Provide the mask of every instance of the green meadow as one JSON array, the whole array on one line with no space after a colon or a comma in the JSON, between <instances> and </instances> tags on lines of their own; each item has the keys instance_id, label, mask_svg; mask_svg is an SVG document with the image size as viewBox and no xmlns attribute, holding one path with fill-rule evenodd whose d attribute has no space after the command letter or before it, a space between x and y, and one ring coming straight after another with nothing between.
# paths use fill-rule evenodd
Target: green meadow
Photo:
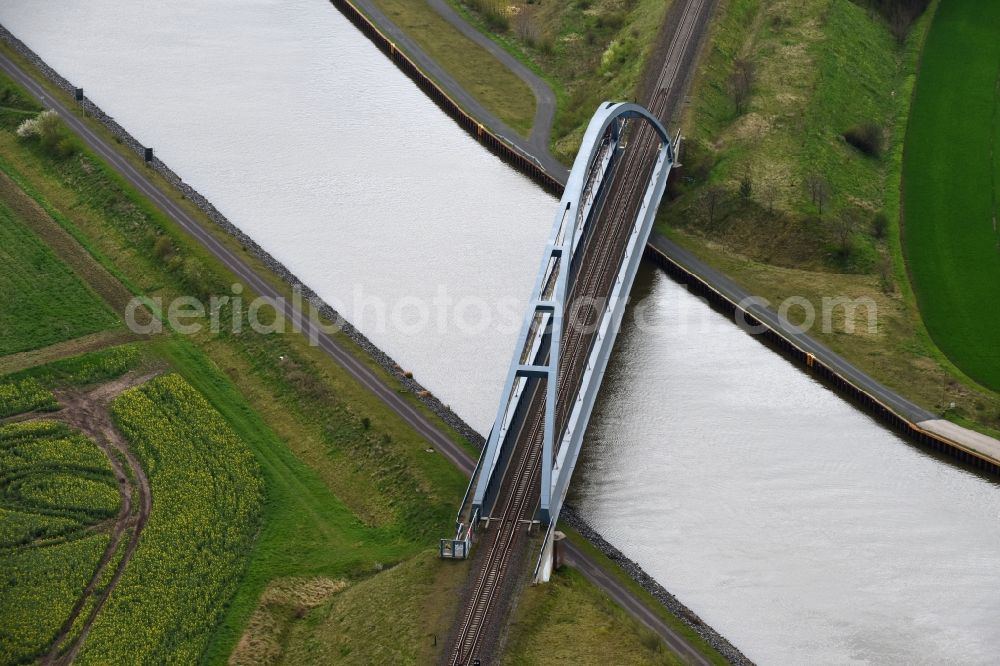
<instances>
[{"instance_id":1,"label":"green meadow","mask_svg":"<svg viewBox=\"0 0 1000 666\"><path fill-rule=\"evenodd\" d=\"M80 280L29 229L22 225L10 209L0 203L0 297L7 304L0 309L0 355L34 349L112 327L118 320L92 291Z\"/></svg>"},{"instance_id":2,"label":"green meadow","mask_svg":"<svg viewBox=\"0 0 1000 666\"><path fill-rule=\"evenodd\" d=\"M926 43L907 135L903 173L904 245L910 275L926 326L937 345L963 372L992 389L1000 389L1000 310L996 302L1000 292L1000 237L997 196L1000 167L998 111L1000 87L1000 3L965 0L948 0L940 5Z\"/></svg>"}]
</instances>

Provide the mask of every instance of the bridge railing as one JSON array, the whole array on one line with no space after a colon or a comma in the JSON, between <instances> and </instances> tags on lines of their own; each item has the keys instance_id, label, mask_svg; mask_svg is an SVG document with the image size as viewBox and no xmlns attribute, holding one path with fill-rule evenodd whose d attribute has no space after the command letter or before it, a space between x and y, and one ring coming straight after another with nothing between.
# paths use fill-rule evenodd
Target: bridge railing
<instances>
[{"instance_id":1,"label":"bridge railing","mask_svg":"<svg viewBox=\"0 0 1000 666\"><path fill-rule=\"evenodd\" d=\"M637 273L673 161L669 139L661 148L633 226L620 263L618 273L599 326L591 341L587 356L587 366L578 388L579 394L570 412L553 467L549 512L553 524L558 516L565 498L587 426L628 300L628 296Z\"/></svg>"},{"instance_id":2,"label":"bridge railing","mask_svg":"<svg viewBox=\"0 0 1000 666\"><path fill-rule=\"evenodd\" d=\"M470 512L481 520L489 517L529 408L532 397L544 381L544 426L539 507L541 520L547 525L557 516L567 480L561 478L565 466L556 462L555 451L562 434L555 431L555 410L564 313L570 288L594 229L596 216L617 166L625 123L630 119L642 118L653 125L666 147L663 154L672 157L669 138L658 121L637 105L605 103L601 105L588 127L557 212L532 294L532 298L519 335L490 437L481 457ZM560 451L560 460L565 460L566 451ZM661 187L654 201L658 205ZM553 491L556 502L552 507Z\"/></svg>"}]
</instances>

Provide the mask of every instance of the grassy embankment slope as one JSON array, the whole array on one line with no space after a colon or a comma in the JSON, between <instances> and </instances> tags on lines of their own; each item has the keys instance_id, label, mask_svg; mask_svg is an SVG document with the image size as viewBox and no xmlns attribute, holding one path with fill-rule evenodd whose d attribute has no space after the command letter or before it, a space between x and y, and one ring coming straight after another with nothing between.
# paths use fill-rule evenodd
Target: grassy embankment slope
<instances>
[{"instance_id":1,"label":"grassy embankment slope","mask_svg":"<svg viewBox=\"0 0 1000 666\"><path fill-rule=\"evenodd\" d=\"M907 263L923 319L934 341L955 364L973 378L995 390L1000 390L1000 309L994 306L1000 295L1000 231L998 227L998 182L1000 170L1000 4L960 0L947 0L939 8L924 49L906 141L904 160L904 195L903 238Z\"/></svg>"},{"instance_id":2,"label":"grassy embankment slope","mask_svg":"<svg viewBox=\"0 0 1000 666\"><path fill-rule=\"evenodd\" d=\"M581 652L588 655L590 664L658 664L674 666L685 663L675 655L668 652L657 635L643 628L637 641L631 637L625 637L616 632L616 623L621 621L624 611L605 597L593 590L578 572L569 570L552 579L549 585L528 589L521 598L510 629L508 653L502 663L510 665L529 664L580 663L573 657ZM584 622L589 629L583 633L573 630ZM582 606L579 600L587 600Z\"/></svg>"},{"instance_id":3,"label":"grassy embankment slope","mask_svg":"<svg viewBox=\"0 0 1000 666\"><path fill-rule=\"evenodd\" d=\"M808 299L820 315L823 297L870 299L877 305L878 331L869 333L867 307L856 309L853 333L847 333L844 308L833 310L832 331L815 325L809 332L882 382L925 407L958 422L989 432L1000 430L1000 396L974 382L940 352L923 327L903 261L899 223L903 142L920 54L937 2L913 25L902 45L898 43L885 19L867 8L847 0L763 3L758 0L728 0L714 19L709 47L700 64L684 124L689 146L682 160L685 164L660 214L657 228L774 305L793 295ZM738 60L750 62L754 78L742 112L737 112L731 80ZM878 149L867 155L844 138L871 125L881 134ZM819 181L820 197L808 185Z\"/></svg>"},{"instance_id":4,"label":"grassy embankment slope","mask_svg":"<svg viewBox=\"0 0 1000 666\"><path fill-rule=\"evenodd\" d=\"M0 201L0 293L8 303L0 313L0 356L24 351L112 328L120 322L114 313L20 220L16 211ZM14 89L8 87L0 90L0 130L11 132L39 110L31 101Z\"/></svg>"},{"instance_id":5,"label":"grassy embankment slope","mask_svg":"<svg viewBox=\"0 0 1000 666\"><path fill-rule=\"evenodd\" d=\"M204 331L194 336L159 335L140 343L144 354L182 376L225 420L234 433L254 454L266 488L262 527L246 557L244 572L203 657L211 663L225 662L238 642L240 662L272 661L302 649L297 638L323 641L349 662L364 663L390 653L401 662L419 663L442 646L433 637L447 634L463 569L433 558L435 540L450 523L465 480L394 415L300 335L254 335L244 322L242 335ZM234 277L93 155L81 149L57 159L32 142L16 139L9 125L0 130L0 199L117 312L132 293L169 298L182 294L227 294ZM102 343L91 336L79 345L54 345L0 358L0 368L31 374L38 364ZM27 388L15 411L53 407L47 383L26 386L23 373L13 385ZM615 634L639 644L641 632L636 622L619 615L610 622ZM358 634L351 617L382 617L379 624ZM587 605L595 592L569 592L570 605ZM0 94L24 95L11 81L0 77ZM303 619L324 629L317 636L296 624ZM239 253L239 245L220 232L218 237ZM187 201L175 195L174 202L197 214ZM249 254L244 257L258 269L262 268Z\"/></svg>"},{"instance_id":6,"label":"grassy embankment slope","mask_svg":"<svg viewBox=\"0 0 1000 666\"><path fill-rule=\"evenodd\" d=\"M618 626L621 621L622 610L592 588L580 574L573 570L563 569L556 572L549 585L535 586L526 590L513 614L508 635L508 650L503 663L516 664L580 663L597 666L610 663L665 664L685 663L674 654L666 650L658 637L643 626L632 635L622 635ZM722 666L729 662L710 647L693 629L675 616L618 567L608 567L608 574L642 600L670 627L704 655L710 663ZM578 533L561 525L568 538L583 552L601 561L605 557Z\"/></svg>"},{"instance_id":7,"label":"grassy embankment slope","mask_svg":"<svg viewBox=\"0 0 1000 666\"><path fill-rule=\"evenodd\" d=\"M551 2L499 2L495 0L453 0L452 5L474 25L547 80L557 96L557 109L551 136L551 151L564 163L571 163L588 122L599 103L607 99L631 99L639 86L645 63L654 47L654 42L669 3L658 0L558 0ZM493 72L499 63L462 36L422 0L374 0L391 19L418 42L429 54L461 83L484 98L500 98L509 104L515 102L514 94L525 94L533 100L529 89L521 92L496 75L483 76L478 72ZM478 59L483 53L495 64L490 68ZM463 72L474 61L477 75L471 76Z\"/></svg>"},{"instance_id":8,"label":"grassy embankment slope","mask_svg":"<svg viewBox=\"0 0 1000 666\"><path fill-rule=\"evenodd\" d=\"M496 116L524 137L528 136L532 128L536 105L534 95L526 83L487 51L467 38L426 4L423 0L372 0L376 6L413 40L467 91Z\"/></svg>"},{"instance_id":9,"label":"grassy embankment slope","mask_svg":"<svg viewBox=\"0 0 1000 666\"><path fill-rule=\"evenodd\" d=\"M591 116L602 101L632 99L637 93L647 60L654 50L657 37L670 2L661 0L554 0L550 2L485 0L451 0L452 4L474 24L545 78L553 88L557 97L557 110L552 130L550 148L556 158L567 164L572 162Z\"/></svg>"}]
</instances>

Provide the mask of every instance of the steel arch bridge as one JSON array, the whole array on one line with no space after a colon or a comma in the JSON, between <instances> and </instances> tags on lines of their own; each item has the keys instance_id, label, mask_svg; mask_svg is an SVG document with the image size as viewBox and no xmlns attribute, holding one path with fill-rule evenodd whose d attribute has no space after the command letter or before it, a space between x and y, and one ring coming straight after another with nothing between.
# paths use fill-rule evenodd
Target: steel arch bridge
<instances>
[{"instance_id":1,"label":"steel arch bridge","mask_svg":"<svg viewBox=\"0 0 1000 666\"><path fill-rule=\"evenodd\" d=\"M675 163L674 144L658 119L638 104L602 102L588 126L559 205L506 378L495 421L460 510L454 539L442 539L441 554L445 557L468 557L474 528L481 523L488 525L519 436L533 412L537 411L540 391L544 412L536 520L548 529L536 577L547 581L552 532L567 493L587 425L627 301L671 169ZM641 171L650 175L640 198L624 247L617 266L617 275L594 330L582 344L590 346L578 385L572 386L560 373L562 357L566 347L572 293L593 239L601 239L599 227L615 175L630 177L629 166L621 173L624 152L637 133L634 123L648 125L659 144ZM564 399L563 414L556 408L563 393L574 397L571 409Z\"/></svg>"}]
</instances>

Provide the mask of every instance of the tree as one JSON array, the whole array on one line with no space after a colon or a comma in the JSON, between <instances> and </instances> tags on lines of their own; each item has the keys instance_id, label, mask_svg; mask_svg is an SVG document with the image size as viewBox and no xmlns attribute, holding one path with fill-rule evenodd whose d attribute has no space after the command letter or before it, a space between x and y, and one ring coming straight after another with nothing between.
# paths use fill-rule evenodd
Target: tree
<instances>
[{"instance_id":1,"label":"tree","mask_svg":"<svg viewBox=\"0 0 1000 666\"><path fill-rule=\"evenodd\" d=\"M896 284L893 278L892 265L892 261L889 256L883 253L881 258L878 263L879 278L882 285L882 291L888 295L896 291Z\"/></svg>"},{"instance_id":2,"label":"tree","mask_svg":"<svg viewBox=\"0 0 1000 666\"><path fill-rule=\"evenodd\" d=\"M746 58L737 58L735 62L727 83L730 95L735 105L737 115L741 115L746 112L755 79L755 67L753 62Z\"/></svg>"},{"instance_id":3,"label":"tree","mask_svg":"<svg viewBox=\"0 0 1000 666\"><path fill-rule=\"evenodd\" d=\"M880 259L878 266L882 291L887 294L893 294L895 289L892 260L887 255L883 254Z\"/></svg>"},{"instance_id":4,"label":"tree","mask_svg":"<svg viewBox=\"0 0 1000 666\"><path fill-rule=\"evenodd\" d=\"M896 39L898 45L903 46L912 21L905 10L897 6L888 17L890 31Z\"/></svg>"},{"instance_id":5,"label":"tree","mask_svg":"<svg viewBox=\"0 0 1000 666\"><path fill-rule=\"evenodd\" d=\"M754 186L754 184L749 164L744 169L739 182L739 193L744 202L749 203L752 197Z\"/></svg>"},{"instance_id":6,"label":"tree","mask_svg":"<svg viewBox=\"0 0 1000 666\"><path fill-rule=\"evenodd\" d=\"M535 10L527 5L519 7L515 13L513 13L512 24L514 32L518 39L534 49L541 41L541 34L535 19Z\"/></svg>"},{"instance_id":7,"label":"tree","mask_svg":"<svg viewBox=\"0 0 1000 666\"><path fill-rule=\"evenodd\" d=\"M700 204L710 226L714 224L718 213L724 198L725 191L720 185L709 185L702 191L700 199Z\"/></svg>"},{"instance_id":8,"label":"tree","mask_svg":"<svg viewBox=\"0 0 1000 666\"><path fill-rule=\"evenodd\" d=\"M828 203L832 195L832 187L827 179L823 176L816 173L808 175L806 181L806 186L813 204L817 206L818 216L822 217L824 208Z\"/></svg>"},{"instance_id":9,"label":"tree","mask_svg":"<svg viewBox=\"0 0 1000 666\"><path fill-rule=\"evenodd\" d=\"M774 204L778 193L776 184L772 178L766 178L756 184L756 191L761 202L767 209L769 213L774 213Z\"/></svg>"},{"instance_id":10,"label":"tree","mask_svg":"<svg viewBox=\"0 0 1000 666\"><path fill-rule=\"evenodd\" d=\"M23 139L37 139L42 148L51 155L58 158L64 158L74 153L76 149L75 141L69 134L60 116L52 109L43 111L37 115L22 122L16 131L17 136Z\"/></svg>"},{"instance_id":11,"label":"tree","mask_svg":"<svg viewBox=\"0 0 1000 666\"><path fill-rule=\"evenodd\" d=\"M900 46L904 44L909 31L913 24L925 10L929 3L928 0L882 0L881 13L886 16L890 30Z\"/></svg>"},{"instance_id":12,"label":"tree","mask_svg":"<svg viewBox=\"0 0 1000 666\"><path fill-rule=\"evenodd\" d=\"M846 260L850 256L852 249L852 236L858 227L859 213L855 208L849 207L841 211L840 214L834 217L833 226L837 247L838 254L842 260Z\"/></svg>"},{"instance_id":13,"label":"tree","mask_svg":"<svg viewBox=\"0 0 1000 666\"><path fill-rule=\"evenodd\" d=\"M885 238L889 223L888 217L883 212L879 212L874 217L872 221L872 234L876 239L881 240Z\"/></svg>"},{"instance_id":14,"label":"tree","mask_svg":"<svg viewBox=\"0 0 1000 666\"><path fill-rule=\"evenodd\" d=\"M882 129L877 123L870 121L852 127L842 134L843 138L851 145L863 153L871 157L880 157L884 148L884 134Z\"/></svg>"},{"instance_id":15,"label":"tree","mask_svg":"<svg viewBox=\"0 0 1000 666\"><path fill-rule=\"evenodd\" d=\"M884 18L890 31L896 39L899 45L903 44L913 24L923 13L929 5L930 0L866 0L869 7Z\"/></svg>"}]
</instances>

